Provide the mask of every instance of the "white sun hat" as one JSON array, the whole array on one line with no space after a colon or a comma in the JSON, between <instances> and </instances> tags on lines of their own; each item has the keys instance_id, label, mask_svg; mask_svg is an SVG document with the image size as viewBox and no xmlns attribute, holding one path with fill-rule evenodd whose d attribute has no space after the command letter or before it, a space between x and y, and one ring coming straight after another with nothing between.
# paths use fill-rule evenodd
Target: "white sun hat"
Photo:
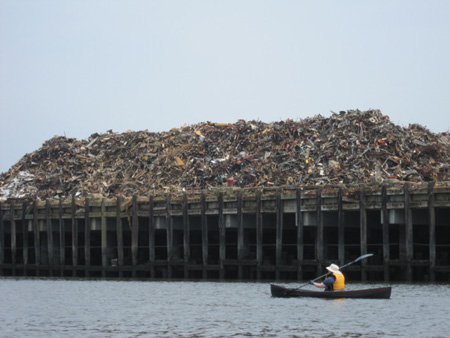
<instances>
[{"instance_id":1,"label":"white sun hat","mask_svg":"<svg viewBox=\"0 0 450 338\"><path fill-rule=\"evenodd\" d=\"M326 269L332 272L340 272L339 270L339 266L338 266L335 264L331 264L330 266L326 267Z\"/></svg>"}]
</instances>

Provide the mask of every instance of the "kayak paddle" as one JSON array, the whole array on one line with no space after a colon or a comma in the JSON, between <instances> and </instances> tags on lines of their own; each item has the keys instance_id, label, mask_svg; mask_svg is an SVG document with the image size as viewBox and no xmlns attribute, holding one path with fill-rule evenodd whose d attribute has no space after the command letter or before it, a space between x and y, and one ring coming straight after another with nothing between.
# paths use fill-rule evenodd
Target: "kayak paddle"
<instances>
[{"instance_id":1,"label":"kayak paddle","mask_svg":"<svg viewBox=\"0 0 450 338\"><path fill-rule=\"evenodd\" d=\"M338 269L340 270L350 265L368 257L373 256L373 254L366 254L359 257L353 261L344 265ZM327 272L327 273L316 278L312 280L313 282L321 278L322 278L328 274L330 272ZM307 285L309 285L309 282L305 284L293 290L297 290Z\"/></svg>"}]
</instances>

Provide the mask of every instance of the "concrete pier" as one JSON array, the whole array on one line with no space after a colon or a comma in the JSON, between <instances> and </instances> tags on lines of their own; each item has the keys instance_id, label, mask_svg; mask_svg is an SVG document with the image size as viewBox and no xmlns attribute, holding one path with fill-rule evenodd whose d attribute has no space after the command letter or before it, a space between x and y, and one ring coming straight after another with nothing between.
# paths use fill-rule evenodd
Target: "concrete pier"
<instances>
[{"instance_id":1,"label":"concrete pier","mask_svg":"<svg viewBox=\"0 0 450 338\"><path fill-rule=\"evenodd\" d=\"M175 194L106 198L77 198L44 200L13 199L0 203L0 276L94 277L109 278L225 280L306 280L323 274L325 266L331 263L343 265L366 253L374 253L372 257L352 265L345 269L347 279L359 281L450 281L450 183L393 183L381 185L284 187L259 189L226 188L207 191L190 191L183 194Z\"/></svg>"}]
</instances>

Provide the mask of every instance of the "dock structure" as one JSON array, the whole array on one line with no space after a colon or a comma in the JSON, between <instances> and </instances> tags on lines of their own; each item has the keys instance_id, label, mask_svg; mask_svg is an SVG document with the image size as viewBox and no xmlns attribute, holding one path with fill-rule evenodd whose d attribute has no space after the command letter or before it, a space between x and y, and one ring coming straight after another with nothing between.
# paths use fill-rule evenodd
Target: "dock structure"
<instances>
[{"instance_id":1,"label":"dock structure","mask_svg":"<svg viewBox=\"0 0 450 338\"><path fill-rule=\"evenodd\" d=\"M331 263L343 265L366 253L374 253L371 257L345 269L347 279L359 281L424 281L437 282L450 280L450 183L398 183L347 186L293 186L259 189L221 188L214 190L143 196L104 198L95 197L40 200L34 199L10 199L0 203L0 276L26 276L212 280L307 280L323 274L326 266Z\"/></svg>"}]
</instances>

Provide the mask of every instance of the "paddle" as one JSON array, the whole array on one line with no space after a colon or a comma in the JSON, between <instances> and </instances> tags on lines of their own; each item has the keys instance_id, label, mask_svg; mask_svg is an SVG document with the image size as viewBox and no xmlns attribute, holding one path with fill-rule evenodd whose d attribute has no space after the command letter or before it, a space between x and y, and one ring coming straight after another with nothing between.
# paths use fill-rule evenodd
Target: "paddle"
<instances>
[{"instance_id":1,"label":"paddle","mask_svg":"<svg viewBox=\"0 0 450 338\"><path fill-rule=\"evenodd\" d=\"M339 271L346 267L350 265L368 257L373 256L373 254L366 254L359 257L353 261L344 265L345 266L340 267ZM327 273L316 278L311 281L315 281L324 277L327 275L328 275L329 272L327 272ZM290 291L294 291L299 289L307 285L309 285L309 282L305 284L300 286L300 287L290 290Z\"/></svg>"}]
</instances>

